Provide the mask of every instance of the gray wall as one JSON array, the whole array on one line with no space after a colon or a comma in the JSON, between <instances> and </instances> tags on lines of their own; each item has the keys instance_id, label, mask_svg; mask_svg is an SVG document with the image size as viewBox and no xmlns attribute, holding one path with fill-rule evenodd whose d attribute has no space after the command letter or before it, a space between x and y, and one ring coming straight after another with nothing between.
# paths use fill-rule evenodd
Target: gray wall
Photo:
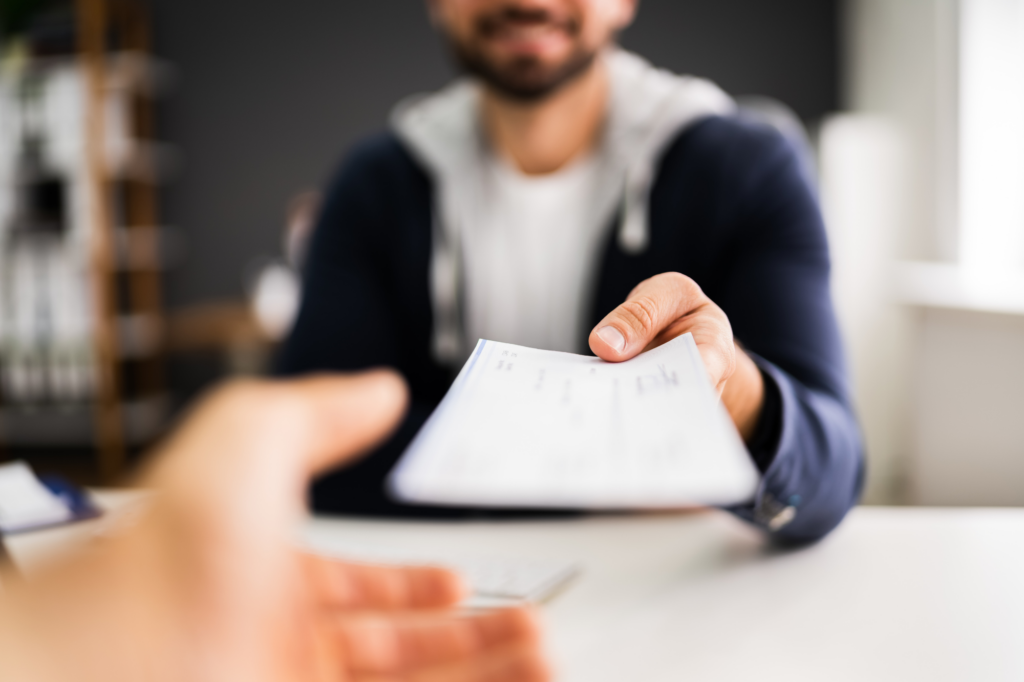
<instances>
[{"instance_id":1,"label":"gray wall","mask_svg":"<svg viewBox=\"0 0 1024 682\"><path fill-rule=\"evenodd\" d=\"M167 295L171 306L243 294L243 270L256 256L277 254L284 207L294 192L321 184L346 148L359 136L382 127L391 105L405 94L438 87L452 74L440 43L429 27L423 0L153 0L158 53L177 66L181 77L175 93L160 109L161 135L180 149L185 162L180 175L164 192L164 218L187 234L188 250L184 262L168 276ZM817 118L838 106L838 0L643 0L638 21L624 36L624 44L666 67L712 78L734 94L766 94L787 102L806 120Z\"/></svg>"}]
</instances>

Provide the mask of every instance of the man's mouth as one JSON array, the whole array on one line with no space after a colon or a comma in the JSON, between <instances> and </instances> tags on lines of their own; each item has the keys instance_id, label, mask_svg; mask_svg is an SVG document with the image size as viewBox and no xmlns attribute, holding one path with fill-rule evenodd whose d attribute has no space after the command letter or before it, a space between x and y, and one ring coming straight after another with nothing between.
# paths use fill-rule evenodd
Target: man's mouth
<instances>
[{"instance_id":1,"label":"man's mouth","mask_svg":"<svg viewBox=\"0 0 1024 682\"><path fill-rule=\"evenodd\" d=\"M565 27L553 22L520 22L506 21L500 23L493 32L492 36L508 39L524 40L541 39L555 32L565 32Z\"/></svg>"},{"instance_id":2,"label":"man's mouth","mask_svg":"<svg viewBox=\"0 0 1024 682\"><path fill-rule=\"evenodd\" d=\"M508 10L499 15L485 18L479 23L479 34L488 41L500 45L503 49L522 54L536 54L559 48L567 41L571 40L577 32L577 23L569 19L560 20L546 13L530 13Z\"/></svg>"}]
</instances>

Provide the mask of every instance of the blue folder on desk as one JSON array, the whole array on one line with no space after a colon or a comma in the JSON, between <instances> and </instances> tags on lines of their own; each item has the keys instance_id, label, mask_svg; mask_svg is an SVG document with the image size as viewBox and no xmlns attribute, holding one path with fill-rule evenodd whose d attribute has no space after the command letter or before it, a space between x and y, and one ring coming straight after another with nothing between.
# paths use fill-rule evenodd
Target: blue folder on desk
<instances>
[{"instance_id":1,"label":"blue folder on desk","mask_svg":"<svg viewBox=\"0 0 1024 682\"><path fill-rule=\"evenodd\" d=\"M29 466L21 461L1 466L5 473L6 505L0 505L0 534L10 535L57 526L98 517L102 511L94 504L85 491L62 478L54 476L36 477Z\"/></svg>"}]
</instances>

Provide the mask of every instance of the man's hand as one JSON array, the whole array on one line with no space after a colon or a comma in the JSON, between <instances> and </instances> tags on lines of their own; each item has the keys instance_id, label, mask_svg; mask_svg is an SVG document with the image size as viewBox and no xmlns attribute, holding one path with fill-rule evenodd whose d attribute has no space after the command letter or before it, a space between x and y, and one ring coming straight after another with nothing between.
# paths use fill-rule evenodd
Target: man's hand
<instances>
[{"instance_id":1,"label":"man's hand","mask_svg":"<svg viewBox=\"0 0 1024 682\"><path fill-rule=\"evenodd\" d=\"M310 474L354 457L391 431L405 408L406 390L402 380L388 371L348 377L320 378L287 383L245 382L224 387L205 400L159 451L142 484L154 491L153 501L138 523L0 597L0 679L43 681L75 679L87 682L155 681L348 682L407 680L547 680L532 614L522 609L470 615L451 610L464 593L458 577L440 568L384 568L347 564L305 554L294 549L294 534L303 512L302 496Z\"/></svg>"},{"instance_id":2,"label":"man's hand","mask_svg":"<svg viewBox=\"0 0 1024 682\"><path fill-rule=\"evenodd\" d=\"M593 352L605 361L618 362L627 360L646 350L652 349L688 332L692 333L709 375L712 385L716 387L742 436L747 440L751 437L760 415L764 392L763 379L758 368L734 340L730 323L724 312L708 298L693 280L679 273L665 273L641 282L630 294L627 300L605 317L591 332L589 343Z\"/></svg>"}]
</instances>

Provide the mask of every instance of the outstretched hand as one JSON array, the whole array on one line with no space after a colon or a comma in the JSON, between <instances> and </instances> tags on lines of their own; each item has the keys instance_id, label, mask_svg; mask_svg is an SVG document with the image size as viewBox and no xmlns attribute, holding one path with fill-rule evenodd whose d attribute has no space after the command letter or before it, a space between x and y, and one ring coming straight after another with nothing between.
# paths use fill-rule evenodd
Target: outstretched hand
<instances>
[{"instance_id":1,"label":"outstretched hand","mask_svg":"<svg viewBox=\"0 0 1024 682\"><path fill-rule=\"evenodd\" d=\"M692 334L712 384L716 388L742 436L748 440L755 429L763 400L764 388L760 370L734 340L728 317L701 289L690 277L677 273L664 273L641 282L620 305L596 325L589 338L590 347L597 356L609 362L621 362L665 343L688 332Z\"/></svg>"},{"instance_id":2,"label":"outstretched hand","mask_svg":"<svg viewBox=\"0 0 1024 682\"><path fill-rule=\"evenodd\" d=\"M458 576L439 568L382 568L334 561L296 551L293 536L303 511L302 497L310 474L355 457L390 432L402 414L407 398L403 381L391 372L373 372L355 376L310 379L288 383L244 382L223 387L205 400L159 451L142 482L156 494L139 521L0 598L0 679L43 681L75 679L90 682L245 680L256 682L383 682L397 680L499 681L547 679L533 616L525 609L466 614L452 609L465 592Z\"/></svg>"}]
</instances>

